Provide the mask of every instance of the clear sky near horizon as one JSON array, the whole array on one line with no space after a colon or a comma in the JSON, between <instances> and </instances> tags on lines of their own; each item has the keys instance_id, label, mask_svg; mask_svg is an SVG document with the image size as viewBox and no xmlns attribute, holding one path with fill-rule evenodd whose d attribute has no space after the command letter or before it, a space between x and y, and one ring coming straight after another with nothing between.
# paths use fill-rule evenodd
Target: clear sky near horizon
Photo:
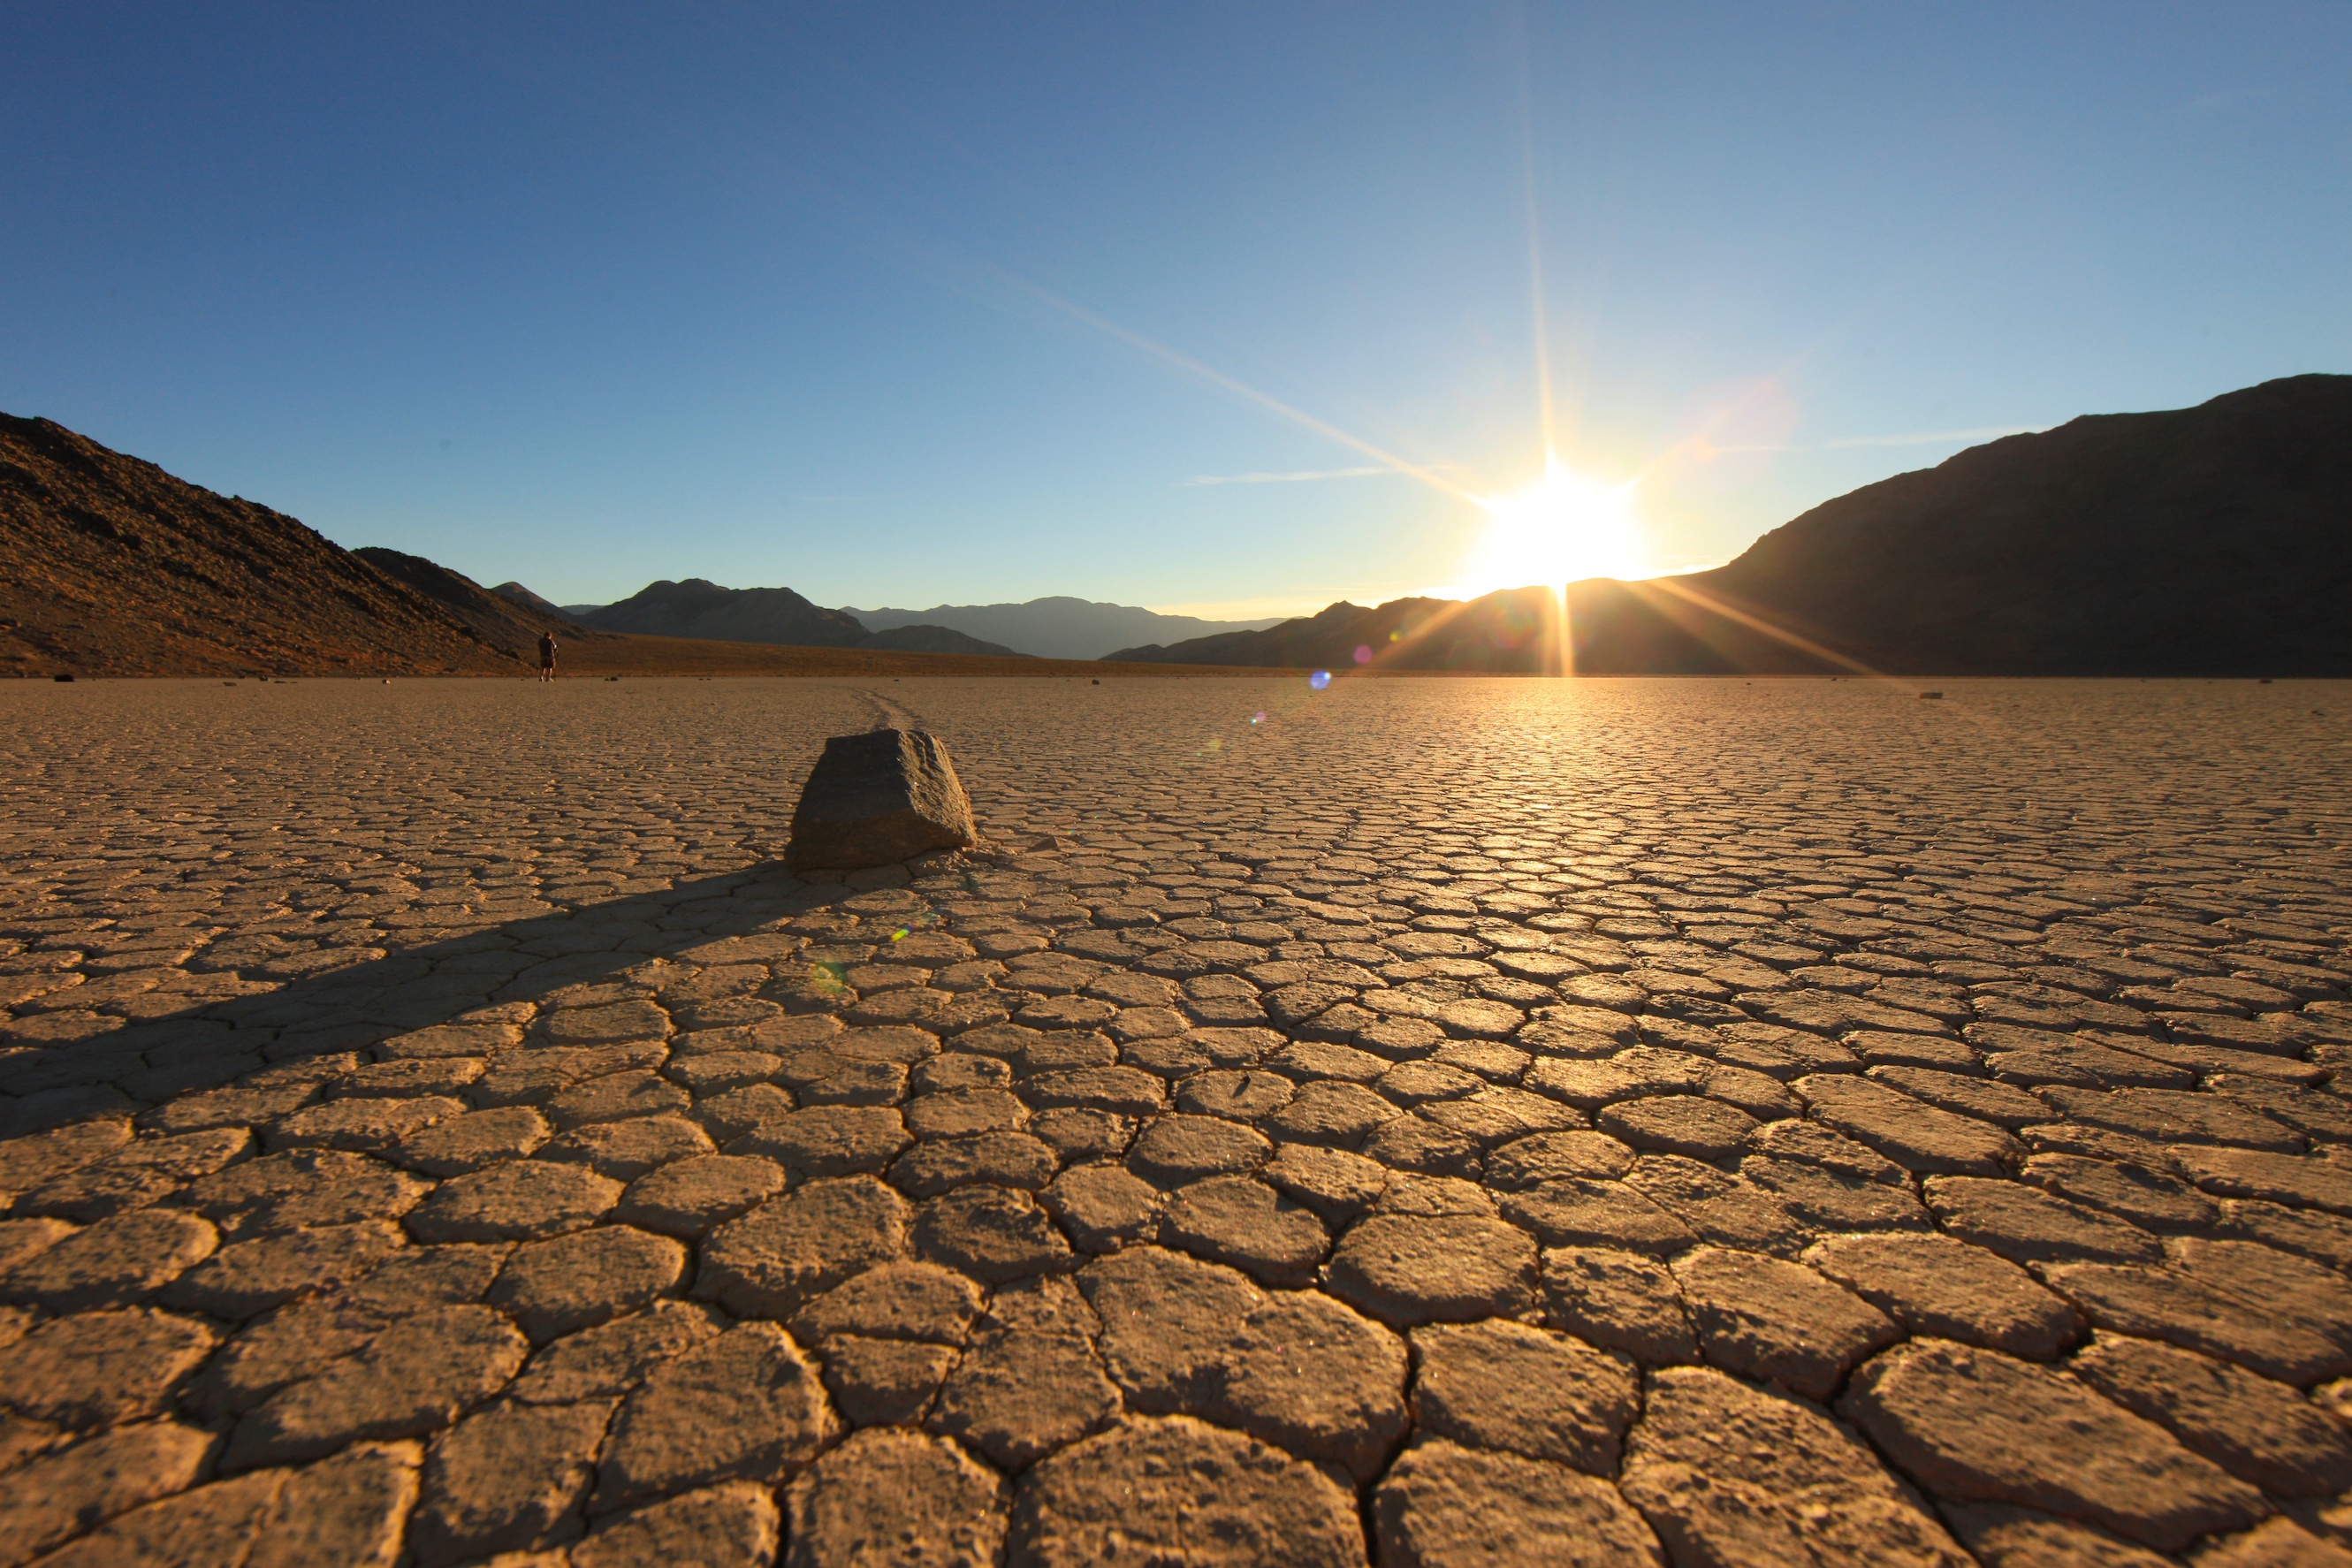
<instances>
[{"instance_id":1,"label":"clear sky near horizon","mask_svg":"<svg viewBox=\"0 0 2352 1568\"><path fill-rule=\"evenodd\" d=\"M1559 460L1622 496L1648 571L1714 563L1816 502L1997 434L2094 413L2178 406L2284 374L2352 370L2352 8L2340 4L1890 5L466 5L419 1L396 6L49 5L14 14L0 70L0 409L49 417L202 484L286 510L344 545L387 544L570 603L620 598L656 576L793 587L827 605L918 606L1068 595L1214 615L1273 614L1501 580L1480 504L1543 474L1545 360Z\"/></svg>"}]
</instances>

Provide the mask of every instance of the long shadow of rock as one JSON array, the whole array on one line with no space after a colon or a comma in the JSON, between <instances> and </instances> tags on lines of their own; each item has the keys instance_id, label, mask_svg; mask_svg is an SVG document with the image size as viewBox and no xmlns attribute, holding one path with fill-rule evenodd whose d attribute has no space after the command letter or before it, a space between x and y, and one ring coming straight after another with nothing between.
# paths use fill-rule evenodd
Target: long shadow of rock
<instances>
[{"instance_id":1,"label":"long shadow of rock","mask_svg":"<svg viewBox=\"0 0 2352 1568\"><path fill-rule=\"evenodd\" d=\"M918 892L906 870L895 868L831 882L808 880L768 863L603 902L556 910L399 951L358 950L378 955L311 973L272 988L137 1022L113 1032L18 1052L0 1061L0 1137L16 1137L100 1116L136 1113L244 1079L298 1074L299 1062L340 1053L361 1053L401 1035L457 1022L523 1024L558 995L587 1003L635 971L845 904L866 904L869 917L919 908L925 892L950 896L966 884L956 870L934 867ZM807 1005L781 977L760 986L771 995L690 995L670 1016L677 1028L717 1027ZM829 983L821 973L799 977L821 990ZM625 988L646 995L643 979Z\"/></svg>"}]
</instances>

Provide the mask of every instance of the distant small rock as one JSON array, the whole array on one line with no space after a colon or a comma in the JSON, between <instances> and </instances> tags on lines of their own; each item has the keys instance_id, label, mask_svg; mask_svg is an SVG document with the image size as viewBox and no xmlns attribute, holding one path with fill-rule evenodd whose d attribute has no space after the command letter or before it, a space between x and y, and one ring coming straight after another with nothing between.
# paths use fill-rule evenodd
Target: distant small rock
<instances>
[{"instance_id":1,"label":"distant small rock","mask_svg":"<svg viewBox=\"0 0 2352 1568\"><path fill-rule=\"evenodd\" d=\"M789 868L851 868L898 863L928 851L971 847L978 840L971 805L944 744L927 731L887 729L829 739L803 789L793 816L785 860Z\"/></svg>"}]
</instances>

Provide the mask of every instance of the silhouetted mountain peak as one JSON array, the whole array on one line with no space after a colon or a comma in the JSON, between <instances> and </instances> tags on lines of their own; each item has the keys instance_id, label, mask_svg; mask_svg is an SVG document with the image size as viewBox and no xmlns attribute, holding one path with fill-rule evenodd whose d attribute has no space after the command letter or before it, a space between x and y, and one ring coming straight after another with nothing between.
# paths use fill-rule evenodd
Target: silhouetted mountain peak
<instances>
[{"instance_id":1,"label":"silhouetted mountain peak","mask_svg":"<svg viewBox=\"0 0 2352 1568\"><path fill-rule=\"evenodd\" d=\"M1375 666L1400 668L1661 673L1874 670L1926 674L2094 675L2352 674L2352 375L2311 374L2268 382L2180 411L2081 416L2048 431L2003 437L1832 500L1765 535L1727 567L1646 583L1587 582L1568 585L1565 626L1551 589L1509 590L1468 603L1402 599L1368 612L1345 603L1261 632L1125 649L1110 657L1141 661L1343 668L1361 647Z\"/></svg>"},{"instance_id":2,"label":"silhouetted mountain peak","mask_svg":"<svg viewBox=\"0 0 2352 1568\"><path fill-rule=\"evenodd\" d=\"M580 626L550 606L527 605L496 591L485 589L467 576L425 558L383 547L367 546L353 552L382 572L437 603L478 638L520 658L533 652L539 635L553 626L574 636L606 637Z\"/></svg>"},{"instance_id":3,"label":"silhouetted mountain peak","mask_svg":"<svg viewBox=\"0 0 2352 1568\"><path fill-rule=\"evenodd\" d=\"M1219 621L1164 614L1135 606L1057 595L1017 603L933 606L928 610L844 610L880 634L919 624L945 627L1038 657L1097 659L1115 648L1141 642L1161 643L1230 632L1253 630L1276 624L1274 619Z\"/></svg>"},{"instance_id":4,"label":"silhouetted mountain peak","mask_svg":"<svg viewBox=\"0 0 2352 1568\"><path fill-rule=\"evenodd\" d=\"M877 634L849 613L818 606L786 586L732 589L698 577L680 581L658 580L616 604L574 613L581 623L602 629L698 639L814 647L887 648L901 651L1008 655L1015 651L943 626L926 625L899 626Z\"/></svg>"},{"instance_id":5,"label":"silhouetted mountain peak","mask_svg":"<svg viewBox=\"0 0 2352 1568\"><path fill-rule=\"evenodd\" d=\"M520 582L510 580L491 588L489 592L522 606L535 614L570 623L575 621L572 613L530 590Z\"/></svg>"},{"instance_id":6,"label":"silhouetted mountain peak","mask_svg":"<svg viewBox=\"0 0 2352 1568\"><path fill-rule=\"evenodd\" d=\"M1692 586L1767 612L1776 624L1876 667L1993 673L2214 673L2280 668L2311 673L2352 668L2352 625L2341 612L2352 581L2352 376L2307 374L2262 384L2181 410L2081 416L2045 432L2005 437L1832 500L1772 531L1727 566L1689 579Z\"/></svg>"}]
</instances>

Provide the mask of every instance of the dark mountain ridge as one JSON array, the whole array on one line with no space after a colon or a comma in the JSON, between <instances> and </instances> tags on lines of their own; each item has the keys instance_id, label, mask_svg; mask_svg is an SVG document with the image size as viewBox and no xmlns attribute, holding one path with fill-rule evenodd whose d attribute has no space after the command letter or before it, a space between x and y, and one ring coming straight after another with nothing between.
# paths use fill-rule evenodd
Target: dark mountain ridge
<instances>
[{"instance_id":1,"label":"dark mountain ridge","mask_svg":"<svg viewBox=\"0 0 2352 1568\"><path fill-rule=\"evenodd\" d=\"M1994 674L2123 674L2352 673L2352 376L2311 374L2269 382L2181 411L2082 416L2040 435L2011 437L1961 452L1935 468L1896 476L1823 503L1766 536L1728 565L1690 581L1730 602L1764 608L1786 625L1874 665Z\"/></svg>"},{"instance_id":2,"label":"dark mountain ridge","mask_svg":"<svg viewBox=\"0 0 2352 1568\"><path fill-rule=\"evenodd\" d=\"M575 626L579 625L571 610L556 605L533 592L520 582L510 580L490 588L489 592L524 609L534 616Z\"/></svg>"},{"instance_id":3,"label":"dark mountain ridge","mask_svg":"<svg viewBox=\"0 0 2352 1568\"><path fill-rule=\"evenodd\" d=\"M47 421L0 416L0 673L125 676L521 673L534 667L541 632L557 629L565 670L798 673L804 668L907 670L906 652L1004 653L942 627L909 627L877 636L783 589L766 592L814 611L811 655L834 650L830 662L763 639L739 644L673 638L580 626L517 584L494 591L425 558L373 546L348 552L292 518L239 498L223 497Z\"/></svg>"},{"instance_id":4,"label":"dark mountain ridge","mask_svg":"<svg viewBox=\"0 0 2352 1568\"><path fill-rule=\"evenodd\" d=\"M938 625L1045 658L1098 658L1123 646L1150 642L1163 643L1264 628L1277 624L1279 617L1222 622L1160 613L1138 607L1055 595L1024 602L935 606L929 610L846 608L843 611L879 632L914 624Z\"/></svg>"},{"instance_id":5,"label":"dark mountain ridge","mask_svg":"<svg viewBox=\"0 0 2352 1568\"><path fill-rule=\"evenodd\" d=\"M787 587L733 589L698 577L681 581L657 580L628 598L608 605L572 612L580 623L603 630L688 638L829 647L872 647L905 651L1011 655L1015 650L938 626L902 626L877 634L846 612L822 607Z\"/></svg>"},{"instance_id":6,"label":"dark mountain ridge","mask_svg":"<svg viewBox=\"0 0 2352 1568\"><path fill-rule=\"evenodd\" d=\"M1546 589L1508 590L1464 604L1413 598L1367 610L1344 603L1268 630L1121 650L1108 657L1126 661L1349 668L1361 647L1373 668L1609 674L1843 673L2096 676L2352 675L2352 376L2314 374L2273 381L2180 411L2084 416L2046 432L2005 437L1827 501L1763 537L1727 566L1642 584L1593 580L1568 586L1564 638L1559 600Z\"/></svg>"},{"instance_id":7,"label":"dark mountain ridge","mask_svg":"<svg viewBox=\"0 0 2352 1568\"><path fill-rule=\"evenodd\" d=\"M1702 609L1656 584L1591 580L1570 585L1566 597L1569 635L1563 658L1560 598L1543 587L1502 590L1468 602L1412 596L1369 608L1344 601L1265 632L1229 635L1175 646L1122 650L1109 657L1122 662L1249 666L1344 671L1355 668L1500 674L1582 673L1595 675L1832 672L1850 668L1835 660L1812 658L1718 613Z\"/></svg>"},{"instance_id":8,"label":"dark mountain ridge","mask_svg":"<svg viewBox=\"0 0 2352 1568\"><path fill-rule=\"evenodd\" d=\"M749 642L787 642L803 646L850 647L866 636L866 628L847 615L819 606L789 588L731 589L698 577L682 581L656 580L626 599L574 615L583 624L612 631Z\"/></svg>"},{"instance_id":9,"label":"dark mountain ridge","mask_svg":"<svg viewBox=\"0 0 2352 1568\"><path fill-rule=\"evenodd\" d=\"M536 664L538 640L542 631L556 631L563 642L619 640L617 635L578 626L551 606L544 610L529 606L496 590L486 589L465 575L425 558L381 547L362 546L352 552L380 572L434 601L481 641Z\"/></svg>"},{"instance_id":10,"label":"dark mountain ridge","mask_svg":"<svg viewBox=\"0 0 2352 1568\"><path fill-rule=\"evenodd\" d=\"M2308 375L2267 383L2181 411L2092 416L1966 450L1936 468L1894 477L1809 510L1717 570L1642 583L1581 582L1554 592L1514 589L1467 603L1410 597L1370 609L1346 603L1275 626L1119 650L1110 659L1185 665L1625 674L1798 673L1869 669L1914 675L2352 675L2352 376ZM0 668L22 674L430 673L516 671L556 611L517 584L492 591L425 559L385 550L345 551L289 516L196 487L47 421L0 416ZM570 644L606 637L630 668L666 658L644 636L847 650L1011 653L952 628L914 624L875 632L788 589L730 590L699 579L656 584L567 628Z\"/></svg>"}]
</instances>

